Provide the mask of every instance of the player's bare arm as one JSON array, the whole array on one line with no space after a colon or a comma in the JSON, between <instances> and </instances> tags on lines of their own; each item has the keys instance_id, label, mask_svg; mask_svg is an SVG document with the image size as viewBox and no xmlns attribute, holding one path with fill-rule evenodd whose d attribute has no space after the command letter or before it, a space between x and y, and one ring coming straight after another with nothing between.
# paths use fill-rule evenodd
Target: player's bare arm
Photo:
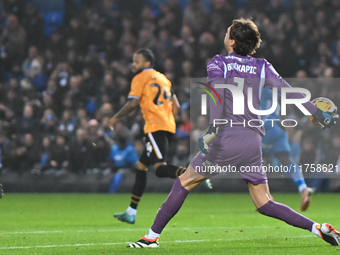
<instances>
[{"instance_id":1,"label":"player's bare arm","mask_svg":"<svg viewBox=\"0 0 340 255\"><path fill-rule=\"evenodd\" d=\"M134 98L130 98L124 106L110 119L109 126L112 130L113 128L115 123L117 123L121 117L125 116L135 109L139 103L139 100Z\"/></svg>"},{"instance_id":2,"label":"player's bare arm","mask_svg":"<svg viewBox=\"0 0 340 255\"><path fill-rule=\"evenodd\" d=\"M177 96L174 94L171 99L172 103L172 112L175 117L177 116L180 106Z\"/></svg>"}]
</instances>

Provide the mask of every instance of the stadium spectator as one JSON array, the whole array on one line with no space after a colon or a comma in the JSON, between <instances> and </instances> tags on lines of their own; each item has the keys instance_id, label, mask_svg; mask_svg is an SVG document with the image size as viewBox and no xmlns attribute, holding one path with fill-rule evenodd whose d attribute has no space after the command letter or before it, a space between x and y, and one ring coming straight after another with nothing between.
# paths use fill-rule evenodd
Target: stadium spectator
<instances>
[{"instance_id":1,"label":"stadium spectator","mask_svg":"<svg viewBox=\"0 0 340 255\"><path fill-rule=\"evenodd\" d=\"M188 138L192 130L194 130L195 126L195 125L190 119L189 114L189 110L185 110L187 111L182 111L182 115L181 122L182 122L176 130L176 134L181 138Z\"/></svg>"},{"instance_id":2,"label":"stadium spectator","mask_svg":"<svg viewBox=\"0 0 340 255\"><path fill-rule=\"evenodd\" d=\"M205 7L202 1L200 0L191 0L188 6L185 8L184 17L183 23L191 28L195 37L197 38L199 34L203 31L205 24L206 16Z\"/></svg>"},{"instance_id":3,"label":"stadium spectator","mask_svg":"<svg viewBox=\"0 0 340 255\"><path fill-rule=\"evenodd\" d=\"M190 152L190 148L187 139L180 139L177 144L176 148L176 152L173 158L172 162L177 165L187 165L191 162L189 160Z\"/></svg>"},{"instance_id":4,"label":"stadium spectator","mask_svg":"<svg viewBox=\"0 0 340 255\"><path fill-rule=\"evenodd\" d=\"M106 116L111 116L113 112L113 106L109 103L105 103L96 111L95 118L100 120L101 119Z\"/></svg>"},{"instance_id":5,"label":"stadium spectator","mask_svg":"<svg viewBox=\"0 0 340 255\"><path fill-rule=\"evenodd\" d=\"M99 174L104 176L110 173L111 171L112 164L111 164L109 159L110 147L110 143L106 140L104 136L99 136L93 144L94 145L93 152L93 162L91 166L90 165L88 170L87 168L87 173Z\"/></svg>"},{"instance_id":6,"label":"stadium spectator","mask_svg":"<svg viewBox=\"0 0 340 255\"><path fill-rule=\"evenodd\" d=\"M97 96L99 92L100 86L97 85L94 77L92 69L88 67L85 67L82 71L82 77L83 75L82 83L81 87L87 97L95 97Z\"/></svg>"},{"instance_id":7,"label":"stadium spectator","mask_svg":"<svg viewBox=\"0 0 340 255\"><path fill-rule=\"evenodd\" d=\"M73 71L72 70L67 62L60 62L55 69L51 74L50 78L56 80L58 85L62 88L62 91L67 91L69 88L69 82Z\"/></svg>"},{"instance_id":8,"label":"stadium spectator","mask_svg":"<svg viewBox=\"0 0 340 255\"><path fill-rule=\"evenodd\" d=\"M118 192L120 185L128 171L132 170L135 164L138 160L138 156L133 146L127 139L123 134L122 134L117 137L117 143L111 147L110 154L110 159L113 164L113 170L115 174L111 181L109 188L109 193L114 193Z\"/></svg>"},{"instance_id":9,"label":"stadium spectator","mask_svg":"<svg viewBox=\"0 0 340 255\"><path fill-rule=\"evenodd\" d=\"M86 128L86 127L88 120L87 114L85 109L83 108L79 108L77 111L76 124L76 128Z\"/></svg>"},{"instance_id":10,"label":"stadium spectator","mask_svg":"<svg viewBox=\"0 0 340 255\"><path fill-rule=\"evenodd\" d=\"M40 175L42 170L43 169L48 166L50 155L51 140L50 138L46 136L47 137L43 137L41 145L40 146L39 145L40 149L39 153L40 159L38 163L34 165L34 168L30 170L31 174L33 174Z\"/></svg>"},{"instance_id":11,"label":"stadium spectator","mask_svg":"<svg viewBox=\"0 0 340 255\"><path fill-rule=\"evenodd\" d=\"M26 105L24 106L23 115L18 119L17 124L18 131L22 134L31 133L32 133L36 132L37 128L37 121L33 116L33 109L31 105Z\"/></svg>"},{"instance_id":12,"label":"stadium spectator","mask_svg":"<svg viewBox=\"0 0 340 255\"><path fill-rule=\"evenodd\" d=\"M101 173L106 174L112 171L110 169L111 166L109 162L109 151L112 144L114 144L113 140L106 136L100 128L98 121L92 118L87 124L88 140L93 146L92 151L93 149L93 160L92 164L88 166L87 173L94 173L96 174Z\"/></svg>"},{"instance_id":13,"label":"stadium spectator","mask_svg":"<svg viewBox=\"0 0 340 255\"><path fill-rule=\"evenodd\" d=\"M102 132L99 129L99 124L97 120L93 119L87 123L87 130L89 137L89 142L91 143L95 143L101 135Z\"/></svg>"},{"instance_id":14,"label":"stadium spectator","mask_svg":"<svg viewBox=\"0 0 340 255\"><path fill-rule=\"evenodd\" d=\"M3 7L5 11L13 14L17 16L18 17L23 17L24 11L24 1L20 0L8 0L3 2Z\"/></svg>"},{"instance_id":15,"label":"stadium spectator","mask_svg":"<svg viewBox=\"0 0 340 255\"><path fill-rule=\"evenodd\" d=\"M7 93L7 95L3 102L5 107L5 110L6 112L11 111L13 116L14 117L18 117L22 115L24 107L24 103L22 99L19 94L19 90L8 89L6 95ZM16 78L13 78L10 80L14 79Z\"/></svg>"},{"instance_id":16,"label":"stadium spectator","mask_svg":"<svg viewBox=\"0 0 340 255\"><path fill-rule=\"evenodd\" d=\"M67 109L63 111L63 114L58 127L58 130L62 133L66 135L71 136L74 132L76 124L76 118L74 118L72 112L69 110Z\"/></svg>"},{"instance_id":17,"label":"stadium spectator","mask_svg":"<svg viewBox=\"0 0 340 255\"><path fill-rule=\"evenodd\" d=\"M52 174L59 175L65 173L69 163L69 148L63 135L59 134L60 135L57 135L54 143L50 146L49 153L49 160L48 162L43 168L45 174Z\"/></svg>"},{"instance_id":18,"label":"stadium spectator","mask_svg":"<svg viewBox=\"0 0 340 255\"><path fill-rule=\"evenodd\" d=\"M29 170L33 169L40 159L38 142L31 133L27 133L26 135L25 133L24 140L22 146L18 146L17 149L17 153L18 159L20 165L19 169L18 169L20 173L24 173L28 170Z\"/></svg>"},{"instance_id":19,"label":"stadium spectator","mask_svg":"<svg viewBox=\"0 0 340 255\"><path fill-rule=\"evenodd\" d=\"M12 64L22 60L24 55L26 40L26 32L24 28L20 24L18 18L14 15L10 15L7 19L7 25L2 32L1 35L0 41L3 48L0 49L2 58L7 58L8 62Z\"/></svg>"},{"instance_id":20,"label":"stadium spectator","mask_svg":"<svg viewBox=\"0 0 340 255\"><path fill-rule=\"evenodd\" d=\"M54 114L53 110L48 108L48 109L45 110L43 114L43 117L40 122L40 130L42 133L50 138L53 138L57 129L57 120L55 115Z\"/></svg>"},{"instance_id":21,"label":"stadium spectator","mask_svg":"<svg viewBox=\"0 0 340 255\"><path fill-rule=\"evenodd\" d=\"M16 156L16 146L15 142L11 142L8 137L5 133L1 133L0 136L0 145L2 161L2 165L1 174L5 174L13 171L15 166L20 162L16 162L17 157Z\"/></svg>"},{"instance_id":22,"label":"stadium spectator","mask_svg":"<svg viewBox=\"0 0 340 255\"><path fill-rule=\"evenodd\" d=\"M107 95L110 102L117 102L119 98L119 96L117 92L116 94L117 88L117 87L114 82L114 78L112 73L106 73L103 78L103 81L101 85L100 86L100 95Z\"/></svg>"},{"instance_id":23,"label":"stadium spectator","mask_svg":"<svg viewBox=\"0 0 340 255\"><path fill-rule=\"evenodd\" d=\"M33 78L35 77L42 72L43 68L43 59L39 56L38 52L38 48L34 46L31 46L28 51L28 56L24 61L22 66L24 75L31 80L35 79Z\"/></svg>"},{"instance_id":24,"label":"stadium spectator","mask_svg":"<svg viewBox=\"0 0 340 255\"><path fill-rule=\"evenodd\" d=\"M76 132L76 141L75 141L71 144L69 152L70 152L69 164L68 169L72 172L80 175L84 175L89 167L89 166L93 165L93 145L89 143L88 138L88 134L86 130L81 128L79 128Z\"/></svg>"},{"instance_id":25,"label":"stadium spectator","mask_svg":"<svg viewBox=\"0 0 340 255\"><path fill-rule=\"evenodd\" d=\"M44 42L43 32L44 26L44 22L42 18L40 16L36 7L32 2L28 2L25 7L24 15L22 17L21 21L25 30L27 34L27 45L32 45L43 46ZM16 17L20 17L22 16L18 16Z\"/></svg>"}]
</instances>

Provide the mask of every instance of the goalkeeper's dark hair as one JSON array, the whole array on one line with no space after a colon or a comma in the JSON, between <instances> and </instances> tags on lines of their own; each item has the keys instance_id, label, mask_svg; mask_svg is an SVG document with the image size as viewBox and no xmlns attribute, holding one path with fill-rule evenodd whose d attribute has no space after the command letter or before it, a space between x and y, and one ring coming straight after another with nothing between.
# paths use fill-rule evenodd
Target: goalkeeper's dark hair
<instances>
[{"instance_id":1,"label":"goalkeeper's dark hair","mask_svg":"<svg viewBox=\"0 0 340 255\"><path fill-rule=\"evenodd\" d=\"M150 67L154 67L155 62L155 58L153 53L150 49L144 48L142 48L138 50L134 53L137 54L141 54L146 60L146 61L150 62Z\"/></svg>"},{"instance_id":2,"label":"goalkeeper's dark hair","mask_svg":"<svg viewBox=\"0 0 340 255\"><path fill-rule=\"evenodd\" d=\"M251 54L254 54L256 51L260 46L261 41L260 34L258 30L258 28L255 24L251 19L246 19L240 18L242 19L237 19L233 20L233 24L230 28L230 39L236 40L235 41L235 45L233 48L234 52L237 54L244 56Z\"/></svg>"}]
</instances>

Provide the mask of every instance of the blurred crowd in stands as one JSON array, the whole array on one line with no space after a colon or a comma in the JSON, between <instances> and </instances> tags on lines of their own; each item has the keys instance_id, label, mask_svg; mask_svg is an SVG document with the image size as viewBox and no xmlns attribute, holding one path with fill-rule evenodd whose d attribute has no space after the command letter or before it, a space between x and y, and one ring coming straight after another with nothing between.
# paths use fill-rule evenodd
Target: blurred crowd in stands
<instances>
[{"instance_id":1,"label":"blurred crowd in stands","mask_svg":"<svg viewBox=\"0 0 340 255\"><path fill-rule=\"evenodd\" d=\"M182 106L177 121L177 132L176 139L172 146L169 160L182 165L188 164L190 159L190 142L195 143L197 138L205 132L209 121L204 117L190 120L190 77L206 77L206 63L216 54L226 54L223 44L223 38L233 19L241 17L251 17L258 26L261 33L262 43L255 56L266 58L284 78L294 78L312 92L312 97L323 96L330 98L340 107L340 86L335 82L323 82L340 76L340 1L336 0L192 0L188 1L170 0L155 1L149 0L99 0L65 1L65 11L50 19L39 12L39 6L28 0L0 0L1 11L0 22L0 145L2 153L2 175L11 171L38 174L52 172L56 174L68 171L80 174L93 171L108 172L123 166L132 166L143 149L143 120L140 110L134 111L111 131L108 127L108 121L126 102L133 74L130 69L133 54L138 48L145 47L152 49L157 59L155 69L164 73L170 80ZM299 124L298 131L289 132L294 151L299 163L337 163L340 152L340 128L324 131L314 127L304 118ZM297 111L290 112L302 118Z\"/></svg>"}]
</instances>

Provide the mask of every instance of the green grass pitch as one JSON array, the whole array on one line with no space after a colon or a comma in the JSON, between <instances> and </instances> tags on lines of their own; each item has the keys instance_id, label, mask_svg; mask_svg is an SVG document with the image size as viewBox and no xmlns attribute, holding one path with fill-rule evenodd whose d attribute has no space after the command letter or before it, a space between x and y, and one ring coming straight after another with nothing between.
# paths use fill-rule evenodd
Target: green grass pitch
<instances>
[{"instance_id":1,"label":"green grass pitch","mask_svg":"<svg viewBox=\"0 0 340 255\"><path fill-rule=\"evenodd\" d=\"M181 210L169 223L163 232L158 249L131 249L125 248L126 244L136 241L145 234L151 225L157 211L168 194L145 194L139 207L136 224L132 225L120 222L112 217L113 213L124 211L129 203L130 198L129 194L110 195L106 194L6 194L0 201L0 254L129 254L282 254L331 254L340 253L340 247L333 247L307 231L292 227L283 222L263 216L257 213L248 194L193 194L189 195ZM338 194L317 194L312 197L312 204L308 211L303 214L319 223L328 222L340 230L340 220L339 216L340 206ZM300 199L298 194L273 194L276 201L284 203L299 211Z\"/></svg>"}]
</instances>

